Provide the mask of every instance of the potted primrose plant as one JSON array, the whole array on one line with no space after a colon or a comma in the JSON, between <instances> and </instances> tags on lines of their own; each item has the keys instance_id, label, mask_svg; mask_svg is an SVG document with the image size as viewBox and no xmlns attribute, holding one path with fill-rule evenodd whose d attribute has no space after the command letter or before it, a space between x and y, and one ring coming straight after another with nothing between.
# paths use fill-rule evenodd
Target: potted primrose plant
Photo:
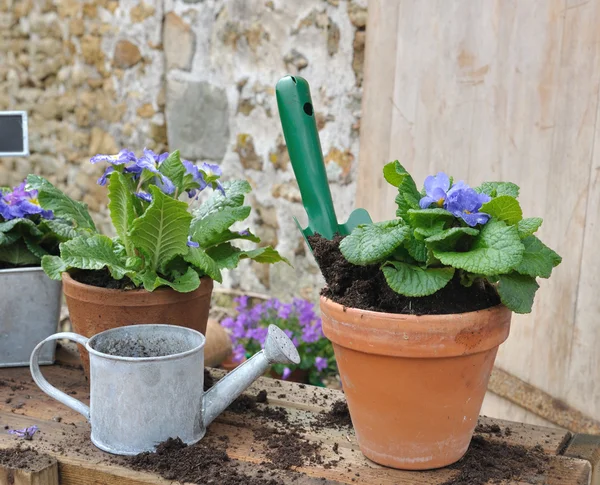
<instances>
[{"instance_id":1,"label":"potted primrose plant","mask_svg":"<svg viewBox=\"0 0 600 485\"><path fill-rule=\"evenodd\" d=\"M324 334L332 341L353 424L363 453L377 463L401 469L428 469L446 466L460 459L467 450L475 427L499 345L508 337L512 312L530 313L538 285L536 277L548 278L561 260L560 256L541 242L534 234L543 222L540 218L524 218L517 199L520 188L511 183L486 183L475 189L442 173L427 178L421 193L407 171L397 161L384 166L384 178L397 188L397 219L356 227L349 236L328 241L314 234L310 241L328 286L322 291L321 304Z\"/></svg>"},{"instance_id":2,"label":"potted primrose plant","mask_svg":"<svg viewBox=\"0 0 600 485\"><path fill-rule=\"evenodd\" d=\"M51 278L62 281L73 328L76 333L89 337L108 329L131 324L160 323L184 326L205 333L214 281L222 282L221 270L235 268L241 260L248 258L261 263L287 262L271 246L242 251L233 244L236 239L257 243L261 240L248 230L237 231L230 229L234 224L246 220L252 209L244 204L245 195L252 190L247 181L220 182L221 171L219 166L205 163L198 165L180 158L179 152L157 154L146 148L138 159L130 150L121 150L117 155L95 155L90 162L108 164L97 184L108 186L109 212L116 236L112 238L98 233L80 236L60 244L60 256L43 256L41 265ZM202 204L197 201L199 194L206 188L213 189L210 195ZM84 350L80 348L84 368L88 374L88 360Z\"/></svg>"},{"instance_id":3,"label":"potted primrose plant","mask_svg":"<svg viewBox=\"0 0 600 485\"><path fill-rule=\"evenodd\" d=\"M272 324L282 329L295 345L301 358L301 364L295 365L274 364L270 371L274 377L323 387L323 381L334 377L338 372L331 343L322 333L321 320L315 313L313 303L296 297L292 303L284 303L276 298L250 306L248 296L242 296L234 299L237 304L235 317L227 317L220 324L229 331L233 346L232 363L238 364L262 349L268 332L268 327Z\"/></svg>"},{"instance_id":4,"label":"potted primrose plant","mask_svg":"<svg viewBox=\"0 0 600 485\"><path fill-rule=\"evenodd\" d=\"M59 250L59 243L67 241L94 228L93 221L87 218L81 225L71 216L78 211L85 212L85 206L72 200L43 178L31 175L27 181L12 189L2 189L0 196L0 286L2 290L2 298L0 302L0 367L29 365L29 358L37 342L56 332L61 309L61 283L48 279L40 265L41 258L47 255L57 255ZM44 348L40 358L42 364L51 364L54 360L55 345L49 345ZM42 194L35 188L43 185L45 189Z\"/></svg>"}]
</instances>

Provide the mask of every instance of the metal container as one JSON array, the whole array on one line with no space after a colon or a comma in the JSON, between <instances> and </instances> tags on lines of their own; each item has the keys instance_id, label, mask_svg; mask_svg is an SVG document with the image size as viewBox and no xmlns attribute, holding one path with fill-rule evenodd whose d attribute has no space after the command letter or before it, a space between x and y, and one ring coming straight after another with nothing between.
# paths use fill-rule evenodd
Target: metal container
<instances>
[{"instance_id":1,"label":"metal container","mask_svg":"<svg viewBox=\"0 0 600 485\"><path fill-rule=\"evenodd\" d=\"M61 282L52 280L45 274L41 267L10 269L0 270L0 367L27 366L32 351L39 341L56 332L59 321L61 304L62 288ZM40 356L40 364L54 364L55 343L44 348Z\"/></svg>"},{"instance_id":2,"label":"metal container","mask_svg":"<svg viewBox=\"0 0 600 485\"><path fill-rule=\"evenodd\" d=\"M83 415L91 424L91 440L98 448L114 454L131 455L154 450L157 444L171 437L178 437L190 445L202 439L208 426L240 393L265 372L271 363L300 363L300 358L293 344L280 328L270 325L264 349L222 379L207 392L203 392L205 338L200 332L182 327L156 324L127 326L105 331L89 339L74 333L60 333L50 336L36 347L31 356L31 373L38 386L47 394ZM84 346L90 355L90 407L50 385L42 375L38 363L39 354L46 343L63 338L70 339Z\"/></svg>"}]
</instances>

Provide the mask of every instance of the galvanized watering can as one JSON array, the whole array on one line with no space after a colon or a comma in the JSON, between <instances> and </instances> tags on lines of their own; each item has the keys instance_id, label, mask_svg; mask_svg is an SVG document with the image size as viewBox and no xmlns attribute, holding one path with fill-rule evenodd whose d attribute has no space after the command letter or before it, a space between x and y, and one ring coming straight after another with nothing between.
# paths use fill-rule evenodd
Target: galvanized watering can
<instances>
[{"instance_id":1,"label":"galvanized watering can","mask_svg":"<svg viewBox=\"0 0 600 485\"><path fill-rule=\"evenodd\" d=\"M203 393L205 337L199 332L182 327L162 325L133 325L109 330L98 334L89 339L74 333L58 333L47 338L36 346L31 356L30 367L34 381L44 392L84 416L91 424L91 441L101 450L120 455L131 455L154 450L155 446L170 437L178 437L190 445L202 439L209 424L273 363L299 364L300 358L294 345L281 329L273 325L269 326L267 338L263 349L222 379L207 392ZM40 352L45 342L66 338L85 346L90 356L90 407L54 387L42 376L39 365Z\"/></svg>"}]
</instances>

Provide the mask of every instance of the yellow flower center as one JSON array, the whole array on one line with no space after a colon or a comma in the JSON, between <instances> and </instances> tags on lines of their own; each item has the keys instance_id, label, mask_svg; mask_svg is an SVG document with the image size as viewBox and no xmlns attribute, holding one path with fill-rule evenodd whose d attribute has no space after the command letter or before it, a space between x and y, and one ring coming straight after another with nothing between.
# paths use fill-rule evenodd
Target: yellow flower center
<instances>
[{"instance_id":1,"label":"yellow flower center","mask_svg":"<svg viewBox=\"0 0 600 485\"><path fill-rule=\"evenodd\" d=\"M29 202L35 205L40 206L40 204L37 198L28 198Z\"/></svg>"},{"instance_id":2,"label":"yellow flower center","mask_svg":"<svg viewBox=\"0 0 600 485\"><path fill-rule=\"evenodd\" d=\"M438 207L442 207L444 203L444 198L440 198L437 202Z\"/></svg>"},{"instance_id":3,"label":"yellow flower center","mask_svg":"<svg viewBox=\"0 0 600 485\"><path fill-rule=\"evenodd\" d=\"M464 213L469 214L471 214L471 212L467 210L464 210Z\"/></svg>"}]
</instances>

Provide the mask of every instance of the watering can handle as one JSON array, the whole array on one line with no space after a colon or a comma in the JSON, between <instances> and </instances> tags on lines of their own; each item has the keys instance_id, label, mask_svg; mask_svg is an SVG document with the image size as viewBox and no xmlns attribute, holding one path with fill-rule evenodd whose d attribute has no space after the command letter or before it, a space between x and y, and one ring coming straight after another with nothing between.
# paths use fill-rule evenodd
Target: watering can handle
<instances>
[{"instance_id":1,"label":"watering can handle","mask_svg":"<svg viewBox=\"0 0 600 485\"><path fill-rule=\"evenodd\" d=\"M328 183L309 86L305 79L295 76L286 76L278 81L276 88L276 95L279 113L290 159L299 187L311 230L331 239L338 229L338 225L330 189Z\"/></svg>"},{"instance_id":2,"label":"watering can handle","mask_svg":"<svg viewBox=\"0 0 600 485\"><path fill-rule=\"evenodd\" d=\"M87 405L52 386L42 375L39 364L39 354L44 344L53 340L68 339L76 342L84 346L88 343L88 338L82 336L71 332L62 332L50 336L38 344L32 352L30 360L30 369L33 379L43 392L65 405L83 415L89 422L90 416L90 409Z\"/></svg>"}]
</instances>

